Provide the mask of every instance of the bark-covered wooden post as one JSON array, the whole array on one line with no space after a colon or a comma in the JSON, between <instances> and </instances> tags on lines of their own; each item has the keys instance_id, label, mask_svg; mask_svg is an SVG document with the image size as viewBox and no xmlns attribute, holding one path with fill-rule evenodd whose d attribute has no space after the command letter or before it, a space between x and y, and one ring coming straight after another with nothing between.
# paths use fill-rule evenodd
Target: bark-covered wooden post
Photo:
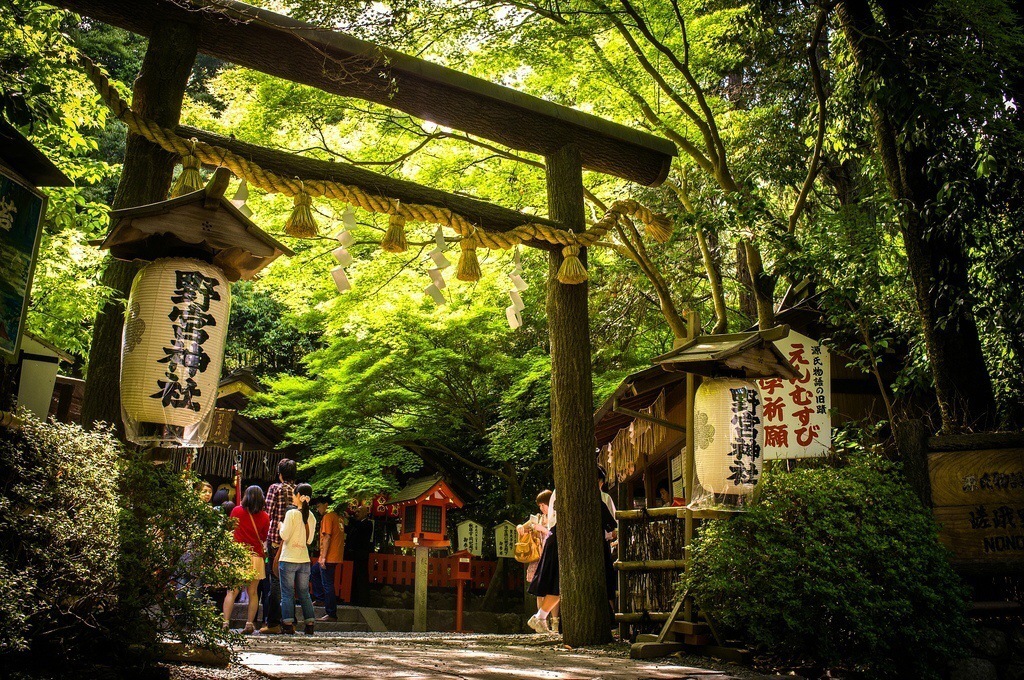
<instances>
[{"instance_id":1,"label":"bark-covered wooden post","mask_svg":"<svg viewBox=\"0 0 1024 680\"><path fill-rule=\"evenodd\" d=\"M132 281L139 268L137 264L108 257L101 282L114 291L114 297L103 306L96 318L89 358L89 366L82 408L82 425L89 429L97 420L115 424L121 434L119 373L124 312L123 301L128 297ZM197 52L197 38L194 28L178 23L157 21L153 30L139 75L134 84L132 106L135 111L171 130L178 124L186 85L191 74ZM177 157L139 136L129 132L121 175L112 205L116 209L152 203L166 199Z\"/></svg>"},{"instance_id":2,"label":"bark-covered wooden post","mask_svg":"<svg viewBox=\"0 0 1024 680\"><path fill-rule=\"evenodd\" d=\"M551 361L551 417L557 525L563 639L566 645L574 646L605 643L611 640L610 610L606 590L595 447L587 283L567 285L558 282L557 273L563 259L560 250L552 250L549 261L547 304ZM575 145L569 145L546 157L549 216L577 233L585 230L585 213L580 150ZM584 248L579 257L586 265L586 252Z\"/></svg>"},{"instance_id":3,"label":"bark-covered wooden post","mask_svg":"<svg viewBox=\"0 0 1024 680\"><path fill-rule=\"evenodd\" d=\"M429 548L424 546L416 546L415 551L414 607L414 613L413 632L426 632L427 626L428 590L429 568Z\"/></svg>"}]
</instances>

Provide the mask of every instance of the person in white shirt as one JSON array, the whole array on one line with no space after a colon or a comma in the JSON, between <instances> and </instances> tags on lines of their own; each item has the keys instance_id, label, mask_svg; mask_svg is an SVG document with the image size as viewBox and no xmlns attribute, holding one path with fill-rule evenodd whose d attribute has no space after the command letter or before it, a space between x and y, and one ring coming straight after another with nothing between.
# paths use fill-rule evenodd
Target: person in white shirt
<instances>
[{"instance_id":1,"label":"person in white shirt","mask_svg":"<svg viewBox=\"0 0 1024 680\"><path fill-rule=\"evenodd\" d=\"M296 594L301 605L305 624L305 634L310 635L314 634L314 624L315 612L309 590L310 568L310 560L308 546L316 535L316 520L309 508L312 492L311 485L303 483L296 486L292 500L294 508L288 510L280 527L279 532L282 543L279 565L282 597L282 615L283 633L294 634Z\"/></svg>"}]
</instances>

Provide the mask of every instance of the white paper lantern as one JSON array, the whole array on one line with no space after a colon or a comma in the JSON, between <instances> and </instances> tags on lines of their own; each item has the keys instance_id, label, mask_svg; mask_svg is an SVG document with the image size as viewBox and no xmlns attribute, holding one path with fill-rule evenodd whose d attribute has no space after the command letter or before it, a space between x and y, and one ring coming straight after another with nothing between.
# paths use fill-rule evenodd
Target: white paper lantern
<instances>
[{"instance_id":1,"label":"white paper lantern","mask_svg":"<svg viewBox=\"0 0 1024 680\"><path fill-rule=\"evenodd\" d=\"M157 260L147 265L136 275L131 288L122 340L121 385L121 403L127 438L135 443L185 447L203 446L209 431L216 402L229 317L230 297L229 283L223 271L215 266L195 259L169 258Z\"/></svg>"},{"instance_id":2,"label":"white paper lantern","mask_svg":"<svg viewBox=\"0 0 1024 680\"><path fill-rule=\"evenodd\" d=\"M694 430L695 468L698 481L705 491L716 494L746 495L752 492L760 478L763 461L764 434L761 397L755 382L736 379L708 379L703 382L696 392L694 407Z\"/></svg>"}]
</instances>

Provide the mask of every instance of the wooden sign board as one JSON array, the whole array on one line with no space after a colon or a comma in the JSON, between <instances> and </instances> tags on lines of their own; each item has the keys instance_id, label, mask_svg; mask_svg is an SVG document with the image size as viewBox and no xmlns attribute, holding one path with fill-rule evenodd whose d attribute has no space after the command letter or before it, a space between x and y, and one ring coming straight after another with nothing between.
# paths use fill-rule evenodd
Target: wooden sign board
<instances>
[{"instance_id":1,"label":"wooden sign board","mask_svg":"<svg viewBox=\"0 0 1024 680\"><path fill-rule=\"evenodd\" d=\"M460 523L457 527L458 550L467 550L473 555L479 557L483 556L483 534L484 528L480 523L469 520Z\"/></svg>"},{"instance_id":2,"label":"wooden sign board","mask_svg":"<svg viewBox=\"0 0 1024 680\"><path fill-rule=\"evenodd\" d=\"M507 520L494 527L496 556L500 558L513 558L515 554L515 547L518 540L518 533L514 524Z\"/></svg>"},{"instance_id":3,"label":"wooden sign board","mask_svg":"<svg viewBox=\"0 0 1024 680\"><path fill-rule=\"evenodd\" d=\"M0 164L0 356L10 361L16 360L24 328L32 282L42 231L41 227L46 207L46 197L18 175Z\"/></svg>"},{"instance_id":4,"label":"wooden sign board","mask_svg":"<svg viewBox=\"0 0 1024 680\"><path fill-rule=\"evenodd\" d=\"M229 445L232 425L236 410L215 408L211 428L207 440L207 444L225 445Z\"/></svg>"},{"instance_id":5,"label":"wooden sign board","mask_svg":"<svg viewBox=\"0 0 1024 680\"><path fill-rule=\"evenodd\" d=\"M825 455L831 449L831 417L829 412L832 406L830 371L831 360L829 350L822 342L791 331L787 337L774 342L776 346L800 374L796 379L771 378L758 380L762 400L765 440L763 451L765 460L817 457Z\"/></svg>"},{"instance_id":6,"label":"wooden sign board","mask_svg":"<svg viewBox=\"0 0 1024 680\"><path fill-rule=\"evenodd\" d=\"M936 453L929 454L929 470L935 519L940 525L939 540L954 553L953 562L959 566L1006 567L1024 567L1024 449L999 449Z\"/></svg>"}]
</instances>

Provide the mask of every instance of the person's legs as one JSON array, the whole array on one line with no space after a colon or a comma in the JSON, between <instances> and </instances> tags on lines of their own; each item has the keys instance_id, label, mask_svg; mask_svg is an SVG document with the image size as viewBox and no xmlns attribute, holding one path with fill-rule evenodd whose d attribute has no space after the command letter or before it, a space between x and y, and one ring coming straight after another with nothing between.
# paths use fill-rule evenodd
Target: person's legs
<instances>
[{"instance_id":1,"label":"person's legs","mask_svg":"<svg viewBox=\"0 0 1024 680\"><path fill-rule=\"evenodd\" d=\"M304 620L308 626L312 624L315 617L315 612L310 593L310 563L295 565L295 583L294 587L301 607Z\"/></svg>"},{"instance_id":2,"label":"person's legs","mask_svg":"<svg viewBox=\"0 0 1024 680\"><path fill-rule=\"evenodd\" d=\"M257 595L257 592L260 581L259 579L254 579L247 585L247 594L249 599L247 611L247 624L253 624L258 610L259 602Z\"/></svg>"},{"instance_id":3,"label":"person's legs","mask_svg":"<svg viewBox=\"0 0 1024 680\"><path fill-rule=\"evenodd\" d=\"M266 603L266 609L265 616L268 627L274 628L280 625L282 617L281 602L282 595L281 588L281 580L279 576L274 576L272 568L268 574L270 593ZM272 556L276 554L276 549L268 541L268 555Z\"/></svg>"},{"instance_id":4,"label":"person's legs","mask_svg":"<svg viewBox=\"0 0 1024 680\"><path fill-rule=\"evenodd\" d=\"M281 623L289 625L294 624L295 610L296 573L300 565L294 563L284 562L279 563L281 599L280 603L281 613ZM307 589L305 594L308 599L308 575L307 577Z\"/></svg>"},{"instance_id":5,"label":"person's legs","mask_svg":"<svg viewBox=\"0 0 1024 680\"><path fill-rule=\"evenodd\" d=\"M335 589L335 575L340 565L336 563L327 562L325 566L321 571L326 616L336 618L337 614L337 597Z\"/></svg>"},{"instance_id":6,"label":"person's legs","mask_svg":"<svg viewBox=\"0 0 1024 680\"><path fill-rule=\"evenodd\" d=\"M310 570L310 581L312 589L312 599L319 602L325 602L325 595L322 577L322 570L318 561L314 561L309 564Z\"/></svg>"},{"instance_id":7,"label":"person's legs","mask_svg":"<svg viewBox=\"0 0 1024 680\"><path fill-rule=\"evenodd\" d=\"M306 635L313 635L313 621L317 615L313 607L313 600L309 595L309 561L304 564L299 564L295 572L295 588L299 595L299 602L302 606L302 620L306 623L305 630Z\"/></svg>"},{"instance_id":8,"label":"person's legs","mask_svg":"<svg viewBox=\"0 0 1024 680\"><path fill-rule=\"evenodd\" d=\"M226 627L230 624L234 606L235 600L239 592L238 590L229 590L224 598L222 614Z\"/></svg>"}]
</instances>

